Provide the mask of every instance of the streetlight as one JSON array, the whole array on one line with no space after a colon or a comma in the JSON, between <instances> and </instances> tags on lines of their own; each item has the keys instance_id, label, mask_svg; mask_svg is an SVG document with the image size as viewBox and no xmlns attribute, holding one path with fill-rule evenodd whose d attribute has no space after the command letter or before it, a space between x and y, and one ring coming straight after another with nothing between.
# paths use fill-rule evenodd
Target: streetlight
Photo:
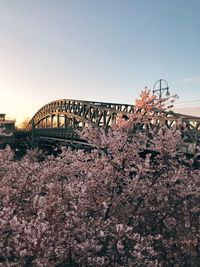
<instances>
[{"instance_id":1,"label":"streetlight","mask_svg":"<svg viewBox=\"0 0 200 267\"><path fill-rule=\"evenodd\" d=\"M163 94L166 92L165 96L166 95L168 97L170 96L169 87L167 81L163 79L158 80L154 85L153 88L153 94L157 93L155 94L157 94L159 98L157 99L161 99ZM158 84L158 88L156 88L157 86Z\"/></svg>"}]
</instances>

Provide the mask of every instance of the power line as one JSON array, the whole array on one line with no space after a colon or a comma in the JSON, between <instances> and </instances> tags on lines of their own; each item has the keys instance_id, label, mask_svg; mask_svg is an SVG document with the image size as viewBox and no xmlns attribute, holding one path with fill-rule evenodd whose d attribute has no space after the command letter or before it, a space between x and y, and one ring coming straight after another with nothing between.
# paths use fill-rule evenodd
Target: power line
<instances>
[{"instance_id":1,"label":"power line","mask_svg":"<svg viewBox=\"0 0 200 267\"><path fill-rule=\"evenodd\" d=\"M200 106L200 100L188 100L190 101L186 101L176 102L175 100L174 104L174 108L178 108L182 109L187 108L199 108Z\"/></svg>"},{"instance_id":2,"label":"power line","mask_svg":"<svg viewBox=\"0 0 200 267\"><path fill-rule=\"evenodd\" d=\"M185 104L200 104L200 100L193 100L189 101L184 101L180 102L176 102L174 103L179 105L180 103L180 105Z\"/></svg>"}]
</instances>

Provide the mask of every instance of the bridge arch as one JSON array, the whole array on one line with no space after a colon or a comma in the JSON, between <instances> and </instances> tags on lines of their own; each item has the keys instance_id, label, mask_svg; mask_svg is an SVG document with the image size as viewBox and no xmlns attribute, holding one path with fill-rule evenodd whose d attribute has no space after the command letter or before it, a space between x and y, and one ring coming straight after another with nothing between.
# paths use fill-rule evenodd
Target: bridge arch
<instances>
[{"instance_id":1,"label":"bridge arch","mask_svg":"<svg viewBox=\"0 0 200 267\"><path fill-rule=\"evenodd\" d=\"M83 127L88 124L95 126L108 127L115 119L117 114L122 113L132 113L134 109L134 105L125 104L121 104L100 102L88 101L68 99L62 99L53 101L45 105L39 110L35 114L31 120L29 124L29 128L79 128Z\"/></svg>"},{"instance_id":2,"label":"bridge arch","mask_svg":"<svg viewBox=\"0 0 200 267\"><path fill-rule=\"evenodd\" d=\"M67 137L75 132L73 130L77 128L82 128L88 125L91 125L95 127L102 127L107 128L116 118L117 114L126 114L135 113L135 108L133 105L125 104L111 103L90 101L67 99L59 99L51 102L45 105L37 111L29 123L29 129L34 130L35 134L38 130L38 135L47 135L47 129L50 135L59 135L59 133L63 133ZM156 119L156 124L160 125L164 124L169 128L175 125L179 125L180 120L183 122L187 131L184 135L186 142L188 139L190 143L200 143L200 118L192 116L180 114L172 112L161 112L158 110L154 110L152 116L153 117L146 116L145 127L151 127L151 121ZM56 134L54 133L57 128ZM67 130L69 134L66 134Z\"/></svg>"}]
</instances>

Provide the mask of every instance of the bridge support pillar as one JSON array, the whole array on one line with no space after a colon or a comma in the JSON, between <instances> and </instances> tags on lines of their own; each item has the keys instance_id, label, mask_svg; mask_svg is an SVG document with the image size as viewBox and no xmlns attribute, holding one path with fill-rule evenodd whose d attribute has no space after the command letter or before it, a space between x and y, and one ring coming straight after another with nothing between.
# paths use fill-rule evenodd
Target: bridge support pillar
<instances>
[{"instance_id":1,"label":"bridge support pillar","mask_svg":"<svg viewBox=\"0 0 200 267\"><path fill-rule=\"evenodd\" d=\"M53 129L54 125L54 115L52 115L51 118L51 126Z\"/></svg>"},{"instance_id":2,"label":"bridge support pillar","mask_svg":"<svg viewBox=\"0 0 200 267\"><path fill-rule=\"evenodd\" d=\"M48 128L48 117L46 117L45 122L45 128Z\"/></svg>"},{"instance_id":3,"label":"bridge support pillar","mask_svg":"<svg viewBox=\"0 0 200 267\"><path fill-rule=\"evenodd\" d=\"M61 127L60 126L60 118L58 113L57 115L57 128Z\"/></svg>"},{"instance_id":4,"label":"bridge support pillar","mask_svg":"<svg viewBox=\"0 0 200 267\"><path fill-rule=\"evenodd\" d=\"M64 127L67 128L68 126L67 121L67 117L68 116L64 115Z\"/></svg>"}]
</instances>

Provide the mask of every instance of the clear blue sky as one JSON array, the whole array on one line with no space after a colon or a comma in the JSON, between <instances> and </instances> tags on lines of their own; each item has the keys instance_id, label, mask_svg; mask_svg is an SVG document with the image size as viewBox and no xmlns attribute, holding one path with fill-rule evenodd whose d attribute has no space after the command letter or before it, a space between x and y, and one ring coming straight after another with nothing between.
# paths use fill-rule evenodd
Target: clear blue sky
<instances>
[{"instance_id":1,"label":"clear blue sky","mask_svg":"<svg viewBox=\"0 0 200 267\"><path fill-rule=\"evenodd\" d=\"M172 93L177 93L180 97L179 101L200 101L200 0L194 0L53 0L0 0L0 111L21 121L24 117L31 116L43 105L53 100L63 98L70 98L101 101L132 103L142 89L146 86L152 88L157 79L164 78L168 81Z\"/></svg>"}]
</instances>

